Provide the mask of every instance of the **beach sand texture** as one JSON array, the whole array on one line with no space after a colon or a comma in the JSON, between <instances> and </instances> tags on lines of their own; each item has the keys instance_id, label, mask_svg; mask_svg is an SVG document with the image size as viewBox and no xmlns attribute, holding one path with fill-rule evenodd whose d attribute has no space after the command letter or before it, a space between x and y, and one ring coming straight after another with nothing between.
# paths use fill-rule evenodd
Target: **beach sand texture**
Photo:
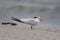
<instances>
[{"instance_id":1,"label":"beach sand texture","mask_svg":"<svg viewBox=\"0 0 60 40\"><path fill-rule=\"evenodd\" d=\"M60 40L60 31L52 29L46 28L48 27L44 28L34 26L32 30L30 29L30 25L24 24L19 24L15 26L7 25L0 25L0 40Z\"/></svg>"}]
</instances>

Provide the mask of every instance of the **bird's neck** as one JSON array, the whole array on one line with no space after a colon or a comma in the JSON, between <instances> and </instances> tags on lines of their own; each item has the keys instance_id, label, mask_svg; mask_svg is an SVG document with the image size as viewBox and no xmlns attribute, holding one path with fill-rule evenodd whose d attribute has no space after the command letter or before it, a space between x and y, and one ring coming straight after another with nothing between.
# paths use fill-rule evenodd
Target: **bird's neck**
<instances>
[{"instance_id":1,"label":"bird's neck","mask_svg":"<svg viewBox=\"0 0 60 40\"><path fill-rule=\"evenodd\" d=\"M39 18L35 18L34 20L38 22L40 22Z\"/></svg>"}]
</instances>

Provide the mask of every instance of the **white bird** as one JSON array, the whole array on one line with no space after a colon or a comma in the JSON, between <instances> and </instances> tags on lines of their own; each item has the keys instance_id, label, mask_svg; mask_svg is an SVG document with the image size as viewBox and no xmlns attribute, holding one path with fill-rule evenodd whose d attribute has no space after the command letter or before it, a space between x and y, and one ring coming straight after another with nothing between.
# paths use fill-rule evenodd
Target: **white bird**
<instances>
[{"instance_id":1,"label":"white bird","mask_svg":"<svg viewBox=\"0 0 60 40\"><path fill-rule=\"evenodd\" d=\"M19 20L19 19L12 17L11 16L12 20L16 20L15 21L27 24L31 25L31 30L33 25L34 26L41 21L45 20L44 19L44 17L42 16L38 17L34 17L30 18L23 19L25 18Z\"/></svg>"}]
</instances>

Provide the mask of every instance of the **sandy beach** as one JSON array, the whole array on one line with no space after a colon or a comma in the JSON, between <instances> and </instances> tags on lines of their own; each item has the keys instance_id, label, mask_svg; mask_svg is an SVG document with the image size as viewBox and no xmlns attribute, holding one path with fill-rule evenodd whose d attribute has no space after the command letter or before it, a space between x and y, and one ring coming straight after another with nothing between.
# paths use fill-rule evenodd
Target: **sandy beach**
<instances>
[{"instance_id":1,"label":"sandy beach","mask_svg":"<svg viewBox=\"0 0 60 40\"><path fill-rule=\"evenodd\" d=\"M33 27L32 31L30 28L30 25L24 24L19 24L15 26L7 25L0 25L0 40L60 40L60 31L53 29L51 29L47 27L44 28L40 27L35 27L37 26Z\"/></svg>"}]
</instances>

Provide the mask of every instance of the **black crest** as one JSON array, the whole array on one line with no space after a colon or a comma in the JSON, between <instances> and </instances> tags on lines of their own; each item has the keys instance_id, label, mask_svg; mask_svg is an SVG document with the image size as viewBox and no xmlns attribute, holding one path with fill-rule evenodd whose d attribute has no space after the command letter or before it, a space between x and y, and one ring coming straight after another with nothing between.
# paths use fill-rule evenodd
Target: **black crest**
<instances>
[{"instance_id":1,"label":"black crest","mask_svg":"<svg viewBox=\"0 0 60 40\"><path fill-rule=\"evenodd\" d=\"M39 18L35 16L35 17L32 18Z\"/></svg>"}]
</instances>

